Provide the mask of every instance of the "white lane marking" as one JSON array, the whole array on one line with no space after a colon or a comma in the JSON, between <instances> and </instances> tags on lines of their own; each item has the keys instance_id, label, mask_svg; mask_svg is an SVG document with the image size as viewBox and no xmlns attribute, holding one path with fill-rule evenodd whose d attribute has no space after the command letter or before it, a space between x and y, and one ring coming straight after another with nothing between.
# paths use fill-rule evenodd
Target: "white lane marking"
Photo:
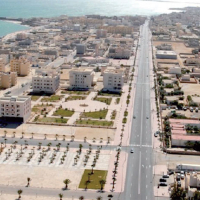
<instances>
[{"instance_id":1,"label":"white lane marking","mask_svg":"<svg viewBox=\"0 0 200 200\"><path fill-rule=\"evenodd\" d=\"M148 186L149 185L146 185L146 189Z\"/></svg>"},{"instance_id":2,"label":"white lane marking","mask_svg":"<svg viewBox=\"0 0 200 200\"><path fill-rule=\"evenodd\" d=\"M131 198L131 193L130 196Z\"/></svg>"},{"instance_id":3,"label":"white lane marking","mask_svg":"<svg viewBox=\"0 0 200 200\"><path fill-rule=\"evenodd\" d=\"M140 188L141 174L141 152L140 150L139 161L139 170L138 183L138 194L140 194Z\"/></svg>"}]
</instances>

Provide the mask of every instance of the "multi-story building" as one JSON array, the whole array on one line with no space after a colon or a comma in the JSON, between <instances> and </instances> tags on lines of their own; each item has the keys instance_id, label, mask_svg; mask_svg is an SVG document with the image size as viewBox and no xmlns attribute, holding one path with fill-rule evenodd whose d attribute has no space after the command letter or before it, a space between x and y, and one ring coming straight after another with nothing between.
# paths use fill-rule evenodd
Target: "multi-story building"
<instances>
[{"instance_id":1,"label":"multi-story building","mask_svg":"<svg viewBox=\"0 0 200 200\"><path fill-rule=\"evenodd\" d=\"M0 72L5 72L5 64L3 58L0 58Z\"/></svg>"},{"instance_id":2,"label":"multi-story building","mask_svg":"<svg viewBox=\"0 0 200 200\"><path fill-rule=\"evenodd\" d=\"M23 76L27 76L29 74L31 65L29 61L25 58L24 57L21 57L17 58L13 58L10 62L11 73L12 72L17 72L18 75Z\"/></svg>"},{"instance_id":3,"label":"multi-story building","mask_svg":"<svg viewBox=\"0 0 200 200\"><path fill-rule=\"evenodd\" d=\"M109 58L124 59L129 59L131 55L131 50L129 48L113 45L109 48L108 56Z\"/></svg>"},{"instance_id":4,"label":"multi-story building","mask_svg":"<svg viewBox=\"0 0 200 200\"><path fill-rule=\"evenodd\" d=\"M124 82L124 70L122 69L106 69L103 73L103 83L104 87L103 90L107 91L120 92L122 89Z\"/></svg>"},{"instance_id":5,"label":"multi-story building","mask_svg":"<svg viewBox=\"0 0 200 200\"><path fill-rule=\"evenodd\" d=\"M96 32L96 37L99 38L106 38L107 34L107 30L103 29L98 29Z\"/></svg>"},{"instance_id":6,"label":"multi-story building","mask_svg":"<svg viewBox=\"0 0 200 200\"><path fill-rule=\"evenodd\" d=\"M94 69L84 68L76 68L78 69L74 69L70 70L69 75L69 83L71 88L79 88L88 89L92 87L93 85L93 81L95 73L93 70Z\"/></svg>"},{"instance_id":7,"label":"multi-story building","mask_svg":"<svg viewBox=\"0 0 200 200\"><path fill-rule=\"evenodd\" d=\"M0 117L9 117L20 118L25 122L30 118L31 114L31 97L25 96L6 96L0 98Z\"/></svg>"},{"instance_id":8,"label":"multi-story building","mask_svg":"<svg viewBox=\"0 0 200 200\"><path fill-rule=\"evenodd\" d=\"M86 45L84 44L77 44L76 46L76 50L77 52L75 53L80 54L84 54L86 50Z\"/></svg>"},{"instance_id":9,"label":"multi-story building","mask_svg":"<svg viewBox=\"0 0 200 200\"><path fill-rule=\"evenodd\" d=\"M32 84L33 92L37 93L37 92L54 93L55 93L58 88L59 88L60 82L60 77L58 73L52 72L40 72L33 76L32 79Z\"/></svg>"},{"instance_id":10,"label":"multi-story building","mask_svg":"<svg viewBox=\"0 0 200 200\"><path fill-rule=\"evenodd\" d=\"M9 73L4 72L0 72L0 88L5 88L3 89L9 88L17 84L17 73L15 72L7 72Z\"/></svg>"}]
</instances>

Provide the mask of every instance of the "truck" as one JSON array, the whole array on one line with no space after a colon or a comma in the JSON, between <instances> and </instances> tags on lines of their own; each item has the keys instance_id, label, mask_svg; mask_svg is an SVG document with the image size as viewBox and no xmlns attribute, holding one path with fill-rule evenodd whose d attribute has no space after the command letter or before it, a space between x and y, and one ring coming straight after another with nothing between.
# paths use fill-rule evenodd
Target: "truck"
<instances>
[{"instance_id":1,"label":"truck","mask_svg":"<svg viewBox=\"0 0 200 200\"><path fill-rule=\"evenodd\" d=\"M200 171L200 165L192 164L178 164L176 167L176 169L180 170L189 171Z\"/></svg>"}]
</instances>

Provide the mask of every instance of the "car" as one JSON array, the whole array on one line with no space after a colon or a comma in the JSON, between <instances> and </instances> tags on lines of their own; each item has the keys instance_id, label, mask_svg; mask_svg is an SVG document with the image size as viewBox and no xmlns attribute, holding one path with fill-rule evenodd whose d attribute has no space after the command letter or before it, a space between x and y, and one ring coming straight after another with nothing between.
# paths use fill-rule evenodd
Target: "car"
<instances>
[{"instance_id":1,"label":"car","mask_svg":"<svg viewBox=\"0 0 200 200\"><path fill-rule=\"evenodd\" d=\"M159 181L162 182L167 182L167 180L163 178L160 178Z\"/></svg>"},{"instance_id":2,"label":"car","mask_svg":"<svg viewBox=\"0 0 200 200\"><path fill-rule=\"evenodd\" d=\"M181 181L177 181L177 186L181 186Z\"/></svg>"},{"instance_id":3,"label":"car","mask_svg":"<svg viewBox=\"0 0 200 200\"><path fill-rule=\"evenodd\" d=\"M136 117L137 116L133 116L134 120Z\"/></svg>"},{"instance_id":4,"label":"car","mask_svg":"<svg viewBox=\"0 0 200 200\"><path fill-rule=\"evenodd\" d=\"M173 175L174 173L174 171L170 171L169 170L168 175Z\"/></svg>"},{"instance_id":5,"label":"car","mask_svg":"<svg viewBox=\"0 0 200 200\"><path fill-rule=\"evenodd\" d=\"M130 153L134 153L134 149L132 148L131 147Z\"/></svg>"},{"instance_id":6,"label":"car","mask_svg":"<svg viewBox=\"0 0 200 200\"><path fill-rule=\"evenodd\" d=\"M154 134L154 137L157 137L158 135L156 131Z\"/></svg>"},{"instance_id":7,"label":"car","mask_svg":"<svg viewBox=\"0 0 200 200\"><path fill-rule=\"evenodd\" d=\"M158 185L163 186L167 186L167 183L163 182L162 182Z\"/></svg>"},{"instance_id":8,"label":"car","mask_svg":"<svg viewBox=\"0 0 200 200\"><path fill-rule=\"evenodd\" d=\"M180 177L176 177L176 180L179 181L182 179Z\"/></svg>"},{"instance_id":9,"label":"car","mask_svg":"<svg viewBox=\"0 0 200 200\"><path fill-rule=\"evenodd\" d=\"M185 178L184 174L181 174L181 179L184 179Z\"/></svg>"},{"instance_id":10,"label":"car","mask_svg":"<svg viewBox=\"0 0 200 200\"><path fill-rule=\"evenodd\" d=\"M146 119L149 119L149 117L146 117Z\"/></svg>"},{"instance_id":11,"label":"car","mask_svg":"<svg viewBox=\"0 0 200 200\"><path fill-rule=\"evenodd\" d=\"M167 175L163 175L162 178L169 178L169 175L165 174Z\"/></svg>"}]
</instances>

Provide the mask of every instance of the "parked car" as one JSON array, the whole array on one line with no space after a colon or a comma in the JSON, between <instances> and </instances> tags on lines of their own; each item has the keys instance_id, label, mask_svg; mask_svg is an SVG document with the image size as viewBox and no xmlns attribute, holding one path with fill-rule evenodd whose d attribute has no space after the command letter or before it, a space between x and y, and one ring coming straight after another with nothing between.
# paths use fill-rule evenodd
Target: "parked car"
<instances>
[{"instance_id":1,"label":"parked car","mask_svg":"<svg viewBox=\"0 0 200 200\"><path fill-rule=\"evenodd\" d=\"M174 174L174 171L168 171L168 175L170 175Z\"/></svg>"},{"instance_id":2,"label":"parked car","mask_svg":"<svg viewBox=\"0 0 200 200\"><path fill-rule=\"evenodd\" d=\"M163 182L167 182L167 180L163 178L159 178L161 179L158 181Z\"/></svg>"},{"instance_id":3,"label":"parked car","mask_svg":"<svg viewBox=\"0 0 200 200\"><path fill-rule=\"evenodd\" d=\"M134 153L134 149L132 148L131 147L130 153Z\"/></svg>"},{"instance_id":4,"label":"parked car","mask_svg":"<svg viewBox=\"0 0 200 200\"><path fill-rule=\"evenodd\" d=\"M177 186L181 186L181 181L177 181Z\"/></svg>"},{"instance_id":5,"label":"parked car","mask_svg":"<svg viewBox=\"0 0 200 200\"><path fill-rule=\"evenodd\" d=\"M184 179L185 178L184 174L181 174L181 179Z\"/></svg>"},{"instance_id":6,"label":"parked car","mask_svg":"<svg viewBox=\"0 0 200 200\"><path fill-rule=\"evenodd\" d=\"M162 178L169 178L169 175L163 175Z\"/></svg>"}]
</instances>

